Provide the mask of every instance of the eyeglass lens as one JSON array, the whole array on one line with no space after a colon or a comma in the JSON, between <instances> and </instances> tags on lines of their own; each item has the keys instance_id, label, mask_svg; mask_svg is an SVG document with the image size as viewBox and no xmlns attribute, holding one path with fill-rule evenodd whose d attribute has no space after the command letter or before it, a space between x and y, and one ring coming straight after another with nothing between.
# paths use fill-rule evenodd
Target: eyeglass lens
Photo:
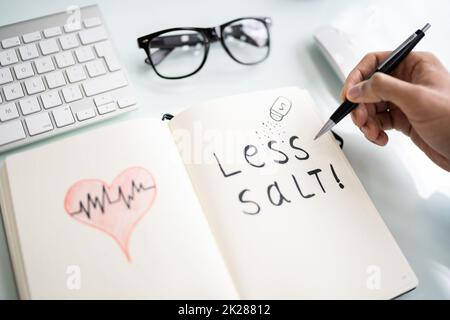
<instances>
[{"instance_id":1,"label":"eyeglass lens","mask_svg":"<svg viewBox=\"0 0 450 320\"><path fill-rule=\"evenodd\" d=\"M156 37L150 41L149 46L150 58L155 69L161 75L170 78L174 78L188 75L196 72L201 65L205 57L206 51L204 35L200 32L189 30L179 30L175 31L167 32Z\"/></svg>"},{"instance_id":2,"label":"eyeglass lens","mask_svg":"<svg viewBox=\"0 0 450 320\"><path fill-rule=\"evenodd\" d=\"M241 63L246 64L254 64L260 62L266 58L269 52L269 35L268 30L263 22L255 19L242 19L228 25L224 28L222 36L224 44L232 56Z\"/></svg>"}]
</instances>

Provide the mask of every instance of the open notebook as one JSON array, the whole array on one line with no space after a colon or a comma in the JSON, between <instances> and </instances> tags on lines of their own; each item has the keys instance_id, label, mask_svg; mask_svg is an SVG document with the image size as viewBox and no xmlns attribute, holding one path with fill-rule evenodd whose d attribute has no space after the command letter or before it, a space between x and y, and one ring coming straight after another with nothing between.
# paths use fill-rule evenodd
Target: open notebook
<instances>
[{"instance_id":1,"label":"open notebook","mask_svg":"<svg viewBox=\"0 0 450 320\"><path fill-rule=\"evenodd\" d=\"M417 286L417 279L333 137L328 135L313 143L313 137L322 124L315 112L315 107L307 92L294 88L285 88L219 99L186 109L169 122L147 119L128 121L94 130L11 156L1 169L1 207L20 298L145 298L218 299L393 298Z\"/></svg>"}]
</instances>

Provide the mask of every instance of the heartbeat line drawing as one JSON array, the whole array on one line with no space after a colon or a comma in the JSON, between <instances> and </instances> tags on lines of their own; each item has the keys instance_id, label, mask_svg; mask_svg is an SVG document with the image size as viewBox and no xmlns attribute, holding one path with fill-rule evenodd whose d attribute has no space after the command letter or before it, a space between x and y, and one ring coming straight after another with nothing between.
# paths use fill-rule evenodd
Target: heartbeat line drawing
<instances>
[{"instance_id":1,"label":"heartbeat line drawing","mask_svg":"<svg viewBox=\"0 0 450 320\"><path fill-rule=\"evenodd\" d=\"M86 214L87 218L91 219L91 205L93 209L99 208L102 214L106 213L105 212L105 204L113 205L122 201L128 209L131 209L131 204L135 197L135 193L139 193L142 191L147 191L155 188L154 184L145 188L141 182L137 187L136 183L133 179L131 182L131 194L127 196L124 193L121 186L118 187L118 196L116 200L111 200L108 191L107 186L103 185L102 190L102 194L101 198L96 196L94 197L88 192L86 200L87 204L87 208L81 199L79 202L79 210L69 213L70 215L74 215L82 213Z\"/></svg>"},{"instance_id":2,"label":"heartbeat line drawing","mask_svg":"<svg viewBox=\"0 0 450 320\"><path fill-rule=\"evenodd\" d=\"M67 192L64 201L64 206L65 210L69 216L82 223L102 231L112 237L119 245L129 262L131 262L131 257L129 253L129 242L132 234L136 226L151 208L157 193L157 188L152 174L144 168L140 167L131 167L119 174L110 185L101 180L95 179L87 179L81 180L73 184Z\"/></svg>"}]
</instances>

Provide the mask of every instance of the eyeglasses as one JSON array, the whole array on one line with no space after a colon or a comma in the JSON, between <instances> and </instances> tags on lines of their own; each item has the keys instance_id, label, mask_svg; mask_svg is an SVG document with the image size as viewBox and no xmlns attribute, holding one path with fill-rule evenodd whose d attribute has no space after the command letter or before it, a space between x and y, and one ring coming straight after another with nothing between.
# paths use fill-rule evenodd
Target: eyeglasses
<instances>
[{"instance_id":1,"label":"eyeglasses","mask_svg":"<svg viewBox=\"0 0 450 320\"><path fill-rule=\"evenodd\" d=\"M219 41L224 49L231 58L242 65L253 65L262 62L268 57L270 50L270 38L269 29L271 25L271 19L267 17L247 17L233 20L219 26L210 28L174 28L160 31L138 38L138 47L145 50L147 57L144 62L149 64L160 77L167 79L179 79L188 77L196 73L203 67L208 55L210 44Z\"/></svg>"}]
</instances>

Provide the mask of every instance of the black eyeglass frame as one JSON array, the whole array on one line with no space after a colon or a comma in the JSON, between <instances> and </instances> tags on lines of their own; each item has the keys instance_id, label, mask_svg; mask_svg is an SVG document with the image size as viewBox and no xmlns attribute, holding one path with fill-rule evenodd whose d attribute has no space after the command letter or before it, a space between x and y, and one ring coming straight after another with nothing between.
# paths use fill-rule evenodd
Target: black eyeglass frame
<instances>
[{"instance_id":1,"label":"black eyeglass frame","mask_svg":"<svg viewBox=\"0 0 450 320\"><path fill-rule=\"evenodd\" d=\"M172 28L163 30L140 37L137 39L138 47L146 52L147 56L146 63L151 65L156 74L162 78L167 79L181 79L189 77L195 74L202 69L207 59L211 42L219 41L226 52L233 60L242 65L256 65L267 59L270 53L270 28L272 24L271 18L267 17L242 17L227 22L219 26L207 28L185 27ZM204 39L205 53L202 61L197 69L190 73L179 77L171 77L160 74L157 69L152 60L149 45L151 41L162 34L173 31L194 31L200 33ZM267 32L267 45L268 49L266 54L263 58L256 62L247 63L238 60L229 49L225 43L224 39L222 36L224 29L230 25L242 20L254 20L262 22Z\"/></svg>"}]
</instances>

